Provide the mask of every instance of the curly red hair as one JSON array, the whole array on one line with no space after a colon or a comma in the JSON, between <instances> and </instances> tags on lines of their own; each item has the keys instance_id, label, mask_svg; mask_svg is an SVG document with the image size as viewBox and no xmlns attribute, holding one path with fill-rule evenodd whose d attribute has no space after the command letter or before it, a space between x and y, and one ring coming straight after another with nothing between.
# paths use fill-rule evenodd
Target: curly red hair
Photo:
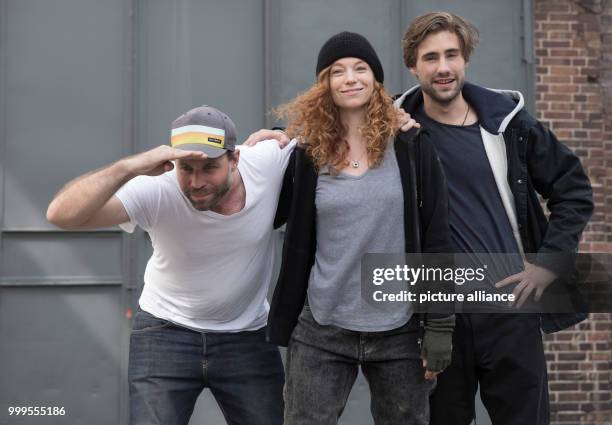
<instances>
[{"instance_id":1,"label":"curly red hair","mask_svg":"<svg viewBox=\"0 0 612 425\"><path fill-rule=\"evenodd\" d=\"M329 78L330 66L321 71L318 76L317 81L311 88L300 94L291 101L276 108L275 112L278 117L287 119L287 126L286 131L290 138L298 138L318 170L326 164L336 171L349 166L348 156L349 146L346 140L346 130L341 122L338 109L333 102L329 84ZM389 140L395 134L398 121L397 113L391 98L386 92L383 85L374 80L374 88L372 96L367 106L365 125L359 130L366 144L369 167L377 167L382 160Z\"/></svg>"}]
</instances>

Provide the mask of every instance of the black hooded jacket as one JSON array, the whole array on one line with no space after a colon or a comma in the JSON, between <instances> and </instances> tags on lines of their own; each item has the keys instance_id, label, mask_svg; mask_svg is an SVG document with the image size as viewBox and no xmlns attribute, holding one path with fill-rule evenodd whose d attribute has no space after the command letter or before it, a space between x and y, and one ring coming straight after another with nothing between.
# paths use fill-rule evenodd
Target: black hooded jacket
<instances>
[{"instance_id":1,"label":"black hooded jacket","mask_svg":"<svg viewBox=\"0 0 612 425\"><path fill-rule=\"evenodd\" d=\"M524 252L536 254L531 261L566 277L573 273L572 262L566 260L577 252L580 236L591 216L594 208L591 185L578 157L555 137L553 133L534 118L524 109L522 95L518 92L491 90L466 82L461 94L477 113L485 146L499 147L505 155L507 170L504 181L497 182L500 193L506 189L511 192L516 220L516 227ZM564 329L585 319L587 314L542 314L542 329L548 333ZM413 114L423 101L423 94L417 85L396 99L396 106L401 106L406 112ZM550 216L546 216L539 201L538 194L545 200ZM499 165L489 158L494 171ZM421 140L427 139L427 131L422 131Z\"/></svg>"}]
</instances>

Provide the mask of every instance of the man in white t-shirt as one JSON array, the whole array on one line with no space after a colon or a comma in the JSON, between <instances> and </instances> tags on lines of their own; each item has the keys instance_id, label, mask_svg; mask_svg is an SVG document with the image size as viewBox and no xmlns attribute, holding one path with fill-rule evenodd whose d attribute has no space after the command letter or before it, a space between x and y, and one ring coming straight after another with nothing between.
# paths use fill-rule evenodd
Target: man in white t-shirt
<instances>
[{"instance_id":1,"label":"man in white t-shirt","mask_svg":"<svg viewBox=\"0 0 612 425\"><path fill-rule=\"evenodd\" d=\"M64 229L89 229L118 225L129 233L138 225L149 233L154 252L147 264L139 310L134 319L130 348L129 372L131 424L187 424L199 393L206 387L211 390L229 424L282 425L283 409L282 390L284 379L282 363L277 347L265 342L264 331L269 307L266 296L273 269L275 242L273 221L283 176L293 146L283 149L273 140L236 149L236 128L229 117L215 108L203 106L191 110L173 122L171 144L122 159L103 169L86 174L68 183L50 204L47 215L49 221Z\"/></svg>"}]
</instances>

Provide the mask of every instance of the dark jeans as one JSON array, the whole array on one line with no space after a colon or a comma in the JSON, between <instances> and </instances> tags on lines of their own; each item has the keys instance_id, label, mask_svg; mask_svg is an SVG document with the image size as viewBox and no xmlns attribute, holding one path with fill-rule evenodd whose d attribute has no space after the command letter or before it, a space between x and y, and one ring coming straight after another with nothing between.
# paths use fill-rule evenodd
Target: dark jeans
<instances>
[{"instance_id":1,"label":"dark jeans","mask_svg":"<svg viewBox=\"0 0 612 425\"><path fill-rule=\"evenodd\" d=\"M452 363L438 378L437 386L430 400L431 412L431 425L469 425L475 414L475 394L479 385L482 400L494 425L549 425L549 406L546 365L543 348L539 316L534 314L457 314L455 330L453 336L453 352Z\"/></svg>"},{"instance_id":2,"label":"dark jeans","mask_svg":"<svg viewBox=\"0 0 612 425\"><path fill-rule=\"evenodd\" d=\"M371 411L376 425L427 425L429 417L428 398L436 382L425 380L417 339L418 335L418 322L415 317L406 325L394 330L382 332L355 332L332 326L322 326L315 322L309 309L305 307L293 332L287 351L287 376L285 388L285 425L335 425L343 410L358 373L359 365L368 382L371 393Z\"/></svg>"},{"instance_id":3,"label":"dark jeans","mask_svg":"<svg viewBox=\"0 0 612 425\"><path fill-rule=\"evenodd\" d=\"M192 413L198 396L204 388L209 388L219 405L229 425L281 425L283 412L282 392L284 376L280 354L277 347L265 342L264 329L237 333L202 333L181 327L157 318L146 312L139 311L134 318L130 347L129 369L128 373L130 392L130 424L135 425L186 425Z\"/></svg>"}]
</instances>

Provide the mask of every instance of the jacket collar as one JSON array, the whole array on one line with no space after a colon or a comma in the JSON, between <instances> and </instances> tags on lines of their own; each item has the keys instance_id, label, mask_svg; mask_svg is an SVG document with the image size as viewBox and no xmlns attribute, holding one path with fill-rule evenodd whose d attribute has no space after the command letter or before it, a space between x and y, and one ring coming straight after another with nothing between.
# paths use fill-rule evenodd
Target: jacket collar
<instances>
[{"instance_id":1,"label":"jacket collar","mask_svg":"<svg viewBox=\"0 0 612 425\"><path fill-rule=\"evenodd\" d=\"M517 91L489 89L466 82L465 82L462 93L467 102L474 108L479 118L480 126L490 133L503 133L512 119L524 106L524 99L521 93ZM415 85L395 100L395 105L403 108L407 112L412 114L415 109L423 102L423 95L419 85Z\"/></svg>"}]
</instances>

